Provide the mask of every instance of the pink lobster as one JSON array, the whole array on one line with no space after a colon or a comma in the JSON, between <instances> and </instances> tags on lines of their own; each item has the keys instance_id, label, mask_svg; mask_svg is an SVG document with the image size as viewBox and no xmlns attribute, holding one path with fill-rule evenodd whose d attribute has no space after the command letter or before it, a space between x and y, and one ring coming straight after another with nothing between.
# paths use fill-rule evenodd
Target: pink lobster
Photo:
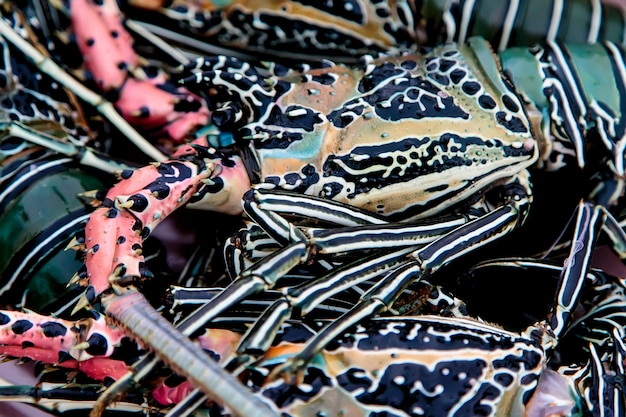
<instances>
[{"instance_id":1,"label":"pink lobster","mask_svg":"<svg viewBox=\"0 0 626 417\"><path fill-rule=\"evenodd\" d=\"M206 125L209 121L209 112L204 101L183 88L172 84L162 72L150 78L142 71L139 57L132 48L132 38L123 26L121 13L114 0L105 0L99 4L92 0L72 0L71 5L72 22L79 48L85 58L86 64L99 88L115 98L114 102L119 112L133 125L143 129L156 130L176 144L184 143L195 129Z\"/></svg>"},{"instance_id":2,"label":"pink lobster","mask_svg":"<svg viewBox=\"0 0 626 417\"><path fill-rule=\"evenodd\" d=\"M185 339L180 351L172 352L168 345L172 337L180 339L173 327L152 309L135 288L136 279L147 275L141 254L141 240L166 216L181 205L201 199L210 207L231 214L241 214L240 201L245 191L250 188L250 181L239 157L222 155L210 148L187 145L173 155L179 159L145 167L133 172L125 171L120 174L121 181L107 195L101 206L91 218L86 228L86 272L79 273L72 281L88 282L88 287L79 307L83 307L99 297L106 312L128 327L136 337L150 345L160 357L167 361L174 371L187 374L192 385L207 380L206 374L210 373L218 386L214 388L205 383L201 384L208 396L222 400L238 415L276 415L265 402L247 392L235 378L210 362L201 348ZM93 34L92 24L87 27L78 21L74 23L78 39L96 80L104 90L116 90L120 98L115 101L122 114L135 121L145 121L144 127L162 126L172 139L191 138L191 132L208 120L208 111L202 105L189 116L176 113L179 98L166 94L162 95L155 83L134 78L133 73L138 62L127 46L117 44L129 39L119 22L119 16L110 3L100 6L80 0L71 7L77 19L93 13L93 19L102 16L102 37L95 40L84 33ZM72 340L67 351L85 346L90 347L89 338ZM133 101L139 91L155 96L156 105L149 101ZM182 103L194 107L195 97L179 90L183 95ZM97 57L109 53L121 58L100 64ZM532 151L533 143L529 139L518 147L527 152ZM287 117L298 117L303 115L297 110ZM439 100L447 99L449 95L438 95ZM234 118L244 118L239 114L233 114Z\"/></svg>"},{"instance_id":3,"label":"pink lobster","mask_svg":"<svg viewBox=\"0 0 626 417\"><path fill-rule=\"evenodd\" d=\"M194 131L209 122L209 112L204 102L183 88L173 85L163 74L150 78L141 71L139 59L130 46L130 37L121 23L121 16L114 1L96 2L78 0L71 3L72 18L78 44L84 54L88 70L106 95L111 98L120 113L136 125L165 135L168 140L179 143L194 139ZM110 287L119 295L124 293L125 287L115 284L115 276L109 278L108 273L116 269L121 276L130 276L116 266L128 264L130 273L135 273L141 266L140 235L151 227L149 219L138 220L121 207L115 209L114 204L128 205L134 202L122 200L124 194L137 194L127 188L139 177L148 182L162 175L166 177L172 173L168 169L185 171L191 168L197 177L193 181L181 182L172 191L181 194L181 204L187 201L195 195L196 179L210 180L212 175L228 176L231 171L239 187L246 187L241 169L225 166L218 161L209 162L200 169L185 163L185 154L196 152L188 145L175 154L183 159L160 167L146 167L133 173L133 181L122 181L104 202L103 208L98 210L93 221L87 226L85 243L87 251L88 272L109 270L103 275L88 276L96 295L103 293L103 305L111 311L130 312L136 308L147 311L156 330L164 331L162 335L139 335L140 339L165 340L167 334L176 333L171 324L154 311L140 293L130 291L122 298L116 297ZM236 415L249 415L252 411L265 415L274 415L266 403L248 392L237 379L210 360L201 346L190 342L171 367L179 373L197 372L188 379L210 377L219 382L205 392L209 397L231 401L228 406ZM105 107L105 100L93 98L93 93L80 95L85 89L35 52L34 48L9 29L7 22L2 22L4 30L12 43L38 62L64 81L72 91L79 90L78 95L100 109ZM104 366L94 359L78 365L84 358L82 340L70 336L59 349L70 352L75 345L80 345L74 352L74 362L69 361L64 366L78 367L93 374L100 368L105 373L110 371L113 376L118 376L124 368L119 365ZM125 231L110 233L104 231L98 219L115 215L120 212L119 224ZM175 208L146 210L155 223ZM35 358L56 363L59 359L45 356L36 342L37 348L30 349ZM126 228L136 224L144 224L136 235L125 236ZM95 246L92 242L92 236L101 233L109 237ZM193 366L194 359L200 357L204 363L201 367ZM5 354L17 355L16 349L9 346ZM233 196L232 207L239 204L238 196ZM79 273L73 278L80 281L86 275ZM121 178L128 177L130 172L121 172ZM15 341L17 333L9 334ZM33 318L35 323L45 319Z\"/></svg>"},{"instance_id":4,"label":"pink lobster","mask_svg":"<svg viewBox=\"0 0 626 417\"><path fill-rule=\"evenodd\" d=\"M3 311L0 314L0 353L10 357L27 358L60 367L83 372L86 376L102 382L107 378L117 380L127 374L130 370L128 363L146 352L108 319L100 314L95 318L89 318L73 321L30 313ZM201 348L212 352L224 361L236 350L240 335L231 331L220 329L208 329L196 339ZM152 395L159 404L168 405L178 403L194 389L189 382L185 381L173 388L162 383L152 390Z\"/></svg>"}]
</instances>

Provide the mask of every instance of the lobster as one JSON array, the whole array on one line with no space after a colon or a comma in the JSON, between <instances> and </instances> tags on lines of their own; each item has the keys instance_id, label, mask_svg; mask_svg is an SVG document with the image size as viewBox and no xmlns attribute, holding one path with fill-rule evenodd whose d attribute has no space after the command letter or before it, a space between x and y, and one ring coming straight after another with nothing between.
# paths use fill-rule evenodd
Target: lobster
<instances>
[{"instance_id":1,"label":"lobster","mask_svg":"<svg viewBox=\"0 0 626 417\"><path fill-rule=\"evenodd\" d=\"M268 55L291 61L311 61L312 57L327 58L342 62L351 62L365 55L398 51L420 45L431 45L453 41L463 44L472 36L480 36L489 40L497 51L516 46L529 46L541 41L564 41L572 43L594 43L606 40L624 43L625 11L622 3L580 0L544 2L530 0L505 2L460 0L433 0L386 2L336 2L326 3L287 1L281 2L250 2L242 1L216 2L154 1L132 0L125 9L129 18L153 32L191 51L234 56L248 60L256 54L266 60Z\"/></svg>"},{"instance_id":2,"label":"lobster","mask_svg":"<svg viewBox=\"0 0 626 417\"><path fill-rule=\"evenodd\" d=\"M242 274L243 278L221 293L204 311L204 322L245 295L273 285L288 269L313 255L345 251L344 235L378 235L384 237L368 247L364 239L347 239L358 250L373 250L389 238L388 248L425 245L409 258L403 249L385 267L393 272L367 295L364 303L325 330L295 359L304 363L339 332L382 309L388 309L416 273L432 274L441 264L464 254L461 236L469 236L478 248L506 233L524 218L532 196L524 169L538 160L538 150L522 103L482 42L473 39L467 47L445 46L425 57L408 55L369 61L363 70L325 64L293 71L274 66L268 82L259 70L233 59L221 57L199 61L197 74L184 82L188 86L208 87L206 92L214 108L211 121L221 129L234 131L251 168L249 174L236 156L197 146L183 150L181 159L131 173L121 173L126 181L112 190L99 211L146 236L158 221L191 198L208 197L218 199L224 210L233 213L244 190L250 187L245 177L265 181L265 188L281 187L298 193L264 192L262 185L246 195L245 211L278 244L293 242ZM437 108L458 121L469 118L454 98L461 94L479 111L509 138L509 145L482 145L477 136L467 143L458 135L447 136L427 150L421 162L425 166L430 152L439 152L440 166L445 166L444 160L454 160L453 167L498 160L498 155L505 155L511 169L496 174L478 170L465 179L470 185L446 202L449 177L434 178L422 205L393 204L401 199L387 195L371 207L385 216L377 216L339 204L302 196L309 193L353 204L353 190L378 192L389 184L412 185L402 174L385 172L380 178L354 175L360 168L368 173L375 165L361 167L359 163L374 156L365 146L343 156L327 149L319 155L333 161L334 173L316 188L306 181L323 172L311 163L284 173L278 162L281 151L295 160L305 160L307 150L294 147L324 120L348 134L350 126L362 119L391 124L396 117L409 125L423 118L434 122ZM620 123L611 122L619 112L605 103L594 108L596 91L581 93L580 85L565 85L565 91L580 95L578 115L592 114L597 124L589 129L602 138L593 145L585 136L588 127L576 125L581 119L566 113L559 74L572 68L558 45L547 43L547 47L534 50L538 64L530 59L518 65L506 60L523 56L515 51L502 54L502 65L512 73L525 74L524 66L535 65L552 86L547 105L535 94L539 87L513 78L514 85L541 110L532 114L545 123L534 133L548 131L547 116L554 122L541 144L553 148L546 160L560 164L574 156L578 165L586 167L585 148L599 148L603 187L594 191L589 200L598 202L597 206L581 205L577 211L582 221L576 233L593 232L572 240L585 248L585 256L571 278L565 279L563 289L570 297L583 276L598 227L607 230L617 248L623 245L623 234L614 218L601 207L615 205L621 188L623 150L620 141ZM120 252L114 268L98 271L99 277L91 276L86 301L105 291L111 278L117 293L129 292L124 301L133 296L133 277L147 274L137 259L139 240L126 235L119 236L132 251ZM489 184L502 193L503 199L490 190L471 202L469 207L452 211L452 219L413 228L405 223L388 225L388 221L438 217L439 212L461 202ZM287 222L272 211L293 211L296 206L321 222L347 227L345 231L334 228L317 232L303 224ZM594 45L595 58L618 70L612 76L618 93L623 82L619 72L624 60L618 47L608 43L604 51ZM381 129L380 135L399 164L408 159L393 144L419 149L419 140L398 140ZM575 300L571 304L558 306L549 327L557 336L563 329ZM356 95L346 88L336 99L331 93L335 81L383 94L379 96ZM106 243L100 240L88 249L88 270L102 256L111 256ZM149 179L147 189L122 199L127 184L133 185L143 174ZM110 313L128 307L107 293L103 300ZM307 108L297 94L319 96L319 107ZM153 340L149 343L172 363L176 360ZM415 112L410 118L392 114L406 106ZM415 102L391 101L400 90ZM368 106L393 109L389 112L365 112ZM465 68L479 64L483 68L472 75ZM479 76L495 84L494 91L487 91L488 82L478 82ZM457 153L469 145L472 159ZM153 200L153 194L168 198L165 205ZM444 256L436 252L448 245L453 249ZM272 175L258 176L259 168L269 169ZM463 93L450 89L440 88L447 83L449 87L459 85ZM419 69L422 59L427 60L426 70ZM126 315L136 304L116 314ZM373 274L380 265L364 272ZM332 280L346 270L340 268ZM361 186L371 180L378 184ZM182 186L180 192L170 185ZM206 382L204 388L213 393Z\"/></svg>"}]
</instances>

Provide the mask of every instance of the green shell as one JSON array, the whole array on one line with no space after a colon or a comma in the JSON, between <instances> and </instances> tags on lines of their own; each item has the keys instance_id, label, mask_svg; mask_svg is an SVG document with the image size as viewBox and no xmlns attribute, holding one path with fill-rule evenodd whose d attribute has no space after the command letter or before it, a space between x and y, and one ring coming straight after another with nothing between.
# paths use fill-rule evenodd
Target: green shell
<instances>
[{"instance_id":1,"label":"green shell","mask_svg":"<svg viewBox=\"0 0 626 417\"><path fill-rule=\"evenodd\" d=\"M66 285L69 279L83 264L80 254L74 250L65 251L65 248L72 238L80 232L88 215L92 210L78 194L85 191L104 188L103 181L90 174L75 168L70 168L66 165L59 165L52 170L25 182L23 189L17 191L6 201L0 199L0 272L1 276L0 301L9 304L18 304L27 290L25 308L37 309L53 301L66 291ZM3 189L3 194L7 194L15 183L15 179Z\"/></svg>"}]
</instances>

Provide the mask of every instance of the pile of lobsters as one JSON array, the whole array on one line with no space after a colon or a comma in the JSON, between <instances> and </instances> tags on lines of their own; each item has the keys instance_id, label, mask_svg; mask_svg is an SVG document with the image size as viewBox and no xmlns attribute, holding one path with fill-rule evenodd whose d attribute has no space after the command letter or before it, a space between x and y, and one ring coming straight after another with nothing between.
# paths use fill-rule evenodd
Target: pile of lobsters
<instances>
[{"instance_id":1,"label":"pile of lobsters","mask_svg":"<svg viewBox=\"0 0 626 417\"><path fill-rule=\"evenodd\" d=\"M32 362L38 382L21 386L0 375L0 401L24 402L54 415L419 416L626 416L626 310L624 189L626 152L626 5L580 0L566 2L437 0L385 2L331 1L240 2L116 0L18 1L0 3L0 356Z\"/></svg>"}]
</instances>

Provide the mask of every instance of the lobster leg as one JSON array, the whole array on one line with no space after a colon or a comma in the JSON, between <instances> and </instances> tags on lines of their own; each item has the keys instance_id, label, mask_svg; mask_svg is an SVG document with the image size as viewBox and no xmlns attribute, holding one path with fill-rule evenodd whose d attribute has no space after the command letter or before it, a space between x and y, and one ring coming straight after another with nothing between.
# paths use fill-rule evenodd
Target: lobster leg
<instances>
[{"instance_id":1,"label":"lobster leg","mask_svg":"<svg viewBox=\"0 0 626 417\"><path fill-rule=\"evenodd\" d=\"M626 366L626 336L622 329L614 328L613 331L614 351L613 356L613 369L616 371L617 375L624 375ZM616 377L613 392L613 397L615 400L615 405L613 408L614 415L622 417L626 416L626 383L622 380L618 382Z\"/></svg>"},{"instance_id":2,"label":"lobster leg","mask_svg":"<svg viewBox=\"0 0 626 417\"><path fill-rule=\"evenodd\" d=\"M226 242L224 254L228 271L231 277L237 277L246 269L250 268L255 262L290 243L297 240L307 240L306 236L298 232L295 225L284 217L297 212L299 217L315 222L344 227L354 227L366 225L386 224L387 220L366 211L329 200L288 192L256 188L244 194L243 207L244 211L251 220L248 224L250 228L240 232L240 234ZM318 264L330 271L334 266L321 259ZM241 248L245 248L245 252L241 252Z\"/></svg>"},{"instance_id":3,"label":"lobster leg","mask_svg":"<svg viewBox=\"0 0 626 417\"><path fill-rule=\"evenodd\" d=\"M45 387L20 385L15 385L0 379L0 402L19 402L31 405L49 413L57 413L61 410L78 415L86 415L92 408L100 393L102 386L97 384L91 385L79 385L69 386L65 384L45 384ZM118 412L123 416L130 416L133 412L140 416L147 412L156 415L157 409L145 405L145 400L143 396L132 395L111 405L109 410L111 416Z\"/></svg>"},{"instance_id":4,"label":"lobster leg","mask_svg":"<svg viewBox=\"0 0 626 417\"><path fill-rule=\"evenodd\" d=\"M591 388L586 398L588 407L594 417L601 417L609 415L623 417L626 412L626 405L624 402L624 384L617 378L609 373L605 368L604 362L594 343L589 343L589 350L591 358L587 366L588 376L578 383L582 385L583 381L589 381ZM623 330L616 329L614 333L614 340L615 350L611 355L615 371L623 371L623 362L624 358L623 353L619 351L624 347L624 337Z\"/></svg>"},{"instance_id":5,"label":"lobster leg","mask_svg":"<svg viewBox=\"0 0 626 417\"><path fill-rule=\"evenodd\" d=\"M306 249L303 243L287 246L284 250L273 255L272 260L277 258L278 262L268 262L267 258L259 269L246 272L245 276L219 295L208 305L202 308L179 325L179 331L188 336L198 330L201 326L214 318L226 308L242 299L248 295L261 291L269 285L259 280L261 276L266 280L273 276L275 281L286 274L293 266L302 262L302 250ZM388 235L385 245L392 247L399 246L414 245L420 240L431 241L432 237L448 231L467 221L464 216L460 216L447 222L435 225L416 226L412 229L403 224L392 226L387 230L388 226L384 225L375 226L371 232L367 230L358 231L364 234L371 233L375 235ZM331 230L326 236L317 236L320 240L326 241L322 246L322 251L332 252L345 250L346 237L353 233L352 229L336 233ZM351 212L348 208L342 207L344 213L342 222L346 222L345 218L353 217L366 216L358 211ZM332 204L325 202L317 208L318 212L333 212L327 208ZM109 305L106 310L111 314L117 315ZM360 280L366 279L368 275L361 273ZM402 232L401 237L397 237L396 229ZM373 274L381 266L372 267ZM339 290L346 287L344 282L343 287L337 287ZM138 327L131 325L132 331ZM361 218L357 223L364 223ZM337 276L334 276L333 280L337 280ZM378 245L383 241L379 240ZM329 294L323 297L328 298Z\"/></svg>"},{"instance_id":6,"label":"lobster leg","mask_svg":"<svg viewBox=\"0 0 626 417\"><path fill-rule=\"evenodd\" d=\"M0 316L0 354L14 357L26 357L74 370L80 370L90 377L99 380L111 379L121 380L128 370L127 362L145 353L138 345L134 344L121 329L111 326L104 317L99 315L97 319L89 318L77 321L71 321L28 313L1 311ZM228 358L238 343L239 335L218 329L209 331L198 337L193 358L219 366L207 356L203 349L210 350L222 358ZM164 404L179 401L178 395L184 395L184 389L171 392L162 384L153 393L156 400ZM12 396L54 396L56 392L41 393L23 388L8 389L0 390L0 394ZM214 379L212 384L222 390L225 384L234 384L234 390L239 391L244 389L231 375L218 368L220 372L226 374L229 379ZM245 408L251 406L247 397L235 393L231 399L244 401L236 406ZM93 412L96 414L101 401L96 401ZM134 367L135 372L145 374L146 370ZM82 398L86 400L95 400L94 395ZM267 407L264 402L260 402L259 407ZM263 412L263 408L258 409Z\"/></svg>"},{"instance_id":7,"label":"lobster leg","mask_svg":"<svg viewBox=\"0 0 626 417\"><path fill-rule=\"evenodd\" d=\"M290 233L300 235L295 238L296 242L289 245L267 257L242 273L236 280L207 304L199 309L185 321L196 322L186 330L190 334L234 304L251 295L271 288L294 267L313 259L318 254L335 254L348 251L387 248L394 249L425 244L450 231L467 221L466 217L460 215L439 223L410 226L405 224L397 224L365 226L358 228L332 229L325 231L314 231L309 237L297 228L287 226L286 230L292 229ZM362 275L363 279L383 267L375 262L370 272ZM394 263L393 254L387 261ZM395 258L402 256L396 253Z\"/></svg>"},{"instance_id":8,"label":"lobster leg","mask_svg":"<svg viewBox=\"0 0 626 417\"><path fill-rule=\"evenodd\" d=\"M2 331L2 338L0 342L0 352L5 355L16 357L26 357L72 369L79 369L92 378L102 380L106 376L116 379L127 371L127 367L123 361L107 359L112 355L129 360L140 355L142 351L138 346L133 349L120 350L126 336L122 332L108 326L103 316L93 319L86 319L78 321L70 321L27 313L8 311L1 311L0 316L0 327Z\"/></svg>"},{"instance_id":9,"label":"lobster leg","mask_svg":"<svg viewBox=\"0 0 626 417\"><path fill-rule=\"evenodd\" d=\"M308 342L303 350L273 372L273 376L297 373L332 340L344 333L347 329L368 317L390 308L400 291L410 282L435 272L443 262L447 262L459 256L468 250L467 245L485 243L475 237L485 233L485 226L491 225L489 234L492 240L496 232L505 233L506 220L497 228L491 227L506 219L506 214L498 213L497 210L469 224L413 253L405 264L390 273L378 284L363 296L362 302L358 304L349 312L334 322ZM570 320L571 313L577 304L584 279L587 273L592 252L599 232L605 221L606 212L600 207L581 202L577 210L577 223L569 257L565 264L551 315L547 325L550 330L555 336L555 341L562 334ZM546 350L552 349L554 341L550 338Z\"/></svg>"},{"instance_id":10,"label":"lobster leg","mask_svg":"<svg viewBox=\"0 0 626 417\"><path fill-rule=\"evenodd\" d=\"M562 334L570 321L570 317L577 304L584 278L590 267L591 256L595 247L598 235L601 229L607 222L606 217L610 215L601 207L582 202L578 206L576 217L575 230L569 256L565 262L561 279L561 284L557 294L549 324L552 331L558 336Z\"/></svg>"},{"instance_id":11,"label":"lobster leg","mask_svg":"<svg viewBox=\"0 0 626 417\"><path fill-rule=\"evenodd\" d=\"M355 307L330 325L309 341L303 350L273 372L274 376L296 372L300 371L317 354L330 342L344 333L347 329L365 319L391 308L392 304L409 284L435 272L441 265L461 256L471 250L501 237L509 232L519 221L519 210L514 206L505 206L459 228L446 235L421 249L414 251L408 258L406 262L386 275L382 280L366 293Z\"/></svg>"},{"instance_id":12,"label":"lobster leg","mask_svg":"<svg viewBox=\"0 0 626 417\"><path fill-rule=\"evenodd\" d=\"M386 220L367 211L329 200L292 193L276 191L269 191L259 188L248 191L244 196L243 205L244 212L257 224L272 237L280 243L285 244L294 240L293 232L294 226L281 215L297 212L300 217L344 227L354 227L366 225L387 224Z\"/></svg>"},{"instance_id":13,"label":"lobster leg","mask_svg":"<svg viewBox=\"0 0 626 417\"><path fill-rule=\"evenodd\" d=\"M587 349L589 356L589 360L584 369L580 371L575 379L580 392L585 392L583 399L591 415L599 417L608 415L619 416L626 416L626 386L623 379L626 356L626 334L624 330L626 326L626 289L622 283L610 286L605 282L600 288L612 288L607 293L592 301L589 311L584 315L576 319L565 333L573 333L587 343Z\"/></svg>"},{"instance_id":14,"label":"lobster leg","mask_svg":"<svg viewBox=\"0 0 626 417\"><path fill-rule=\"evenodd\" d=\"M294 308L298 308L301 315L305 315L327 298L360 283L377 277L401 263L414 248L409 248L382 255L378 254L355 262L304 285L287 289L285 295L270 306L245 334L238 348L240 354L264 352L268 349L283 322L292 316Z\"/></svg>"},{"instance_id":15,"label":"lobster leg","mask_svg":"<svg viewBox=\"0 0 626 417\"><path fill-rule=\"evenodd\" d=\"M14 146L2 151L3 157L14 155L27 147L40 146L49 150L72 158L84 165L95 167L105 172L112 172L128 167L94 150L88 149L84 145L89 139L87 127L77 117L77 110L70 105L72 101L70 96L63 94L60 88L47 85L52 84L31 66L24 65L15 70L14 63L25 59L19 52L10 47L6 39L0 35L0 72L7 83L0 90L4 101L3 120L0 124L0 141L20 139L24 142L21 146ZM40 80L37 85L28 85L32 78ZM47 94L54 95L55 99Z\"/></svg>"},{"instance_id":16,"label":"lobster leg","mask_svg":"<svg viewBox=\"0 0 626 417\"><path fill-rule=\"evenodd\" d=\"M45 56L36 48L14 31L8 23L0 18L0 33L4 38L27 56L34 62L41 71L58 80L69 90L86 102L92 105L118 128L122 130L128 138L147 154L151 158L155 160L166 160L165 156L151 144L141 135L116 111L111 103L105 100L100 96L87 88L68 74L48 57Z\"/></svg>"}]
</instances>

